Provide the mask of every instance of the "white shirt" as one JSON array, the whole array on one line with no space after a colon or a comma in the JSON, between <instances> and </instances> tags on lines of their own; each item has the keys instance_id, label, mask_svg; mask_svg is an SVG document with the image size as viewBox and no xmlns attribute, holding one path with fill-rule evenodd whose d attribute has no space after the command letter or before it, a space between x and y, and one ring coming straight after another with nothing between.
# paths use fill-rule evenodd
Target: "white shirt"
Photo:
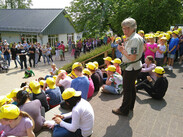
<instances>
[{"instance_id":1,"label":"white shirt","mask_svg":"<svg viewBox=\"0 0 183 137\"><path fill-rule=\"evenodd\" d=\"M60 122L60 126L63 127L72 132L74 132L78 129L81 129L82 136L85 137L86 137L92 134L93 130L94 120L94 112L92 107L89 102L81 98L81 100L77 103L75 107L73 107L72 112L65 114L63 114L65 119L73 117L72 118L72 123L68 123L63 121Z\"/></svg>"},{"instance_id":2,"label":"white shirt","mask_svg":"<svg viewBox=\"0 0 183 137\"><path fill-rule=\"evenodd\" d=\"M158 46L160 51L161 51L165 52L166 50L166 46L165 45L161 45L159 44ZM161 54L159 51L156 51L156 58L164 58L164 53Z\"/></svg>"},{"instance_id":3,"label":"white shirt","mask_svg":"<svg viewBox=\"0 0 183 137\"><path fill-rule=\"evenodd\" d=\"M72 79L68 76L64 79L60 79L59 81L59 85L60 83L64 88L65 89L72 87L71 86Z\"/></svg>"}]
</instances>

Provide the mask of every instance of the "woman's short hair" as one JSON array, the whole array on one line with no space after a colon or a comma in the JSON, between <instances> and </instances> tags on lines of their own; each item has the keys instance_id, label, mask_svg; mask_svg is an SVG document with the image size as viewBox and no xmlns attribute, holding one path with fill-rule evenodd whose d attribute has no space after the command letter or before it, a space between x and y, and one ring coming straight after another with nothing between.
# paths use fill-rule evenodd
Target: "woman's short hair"
<instances>
[{"instance_id":1,"label":"woman's short hair","mask_svg":"<svg viewBox=\"0 0 183 137\"><path fill-rule=\"evenodd\" d=\"M131 28L132 29L136 30L137 28L136 20L130 17L126 18L126 19L122 21L121 26L124 27L122 26L127 26Z\"/></svg>"}]
</instances>

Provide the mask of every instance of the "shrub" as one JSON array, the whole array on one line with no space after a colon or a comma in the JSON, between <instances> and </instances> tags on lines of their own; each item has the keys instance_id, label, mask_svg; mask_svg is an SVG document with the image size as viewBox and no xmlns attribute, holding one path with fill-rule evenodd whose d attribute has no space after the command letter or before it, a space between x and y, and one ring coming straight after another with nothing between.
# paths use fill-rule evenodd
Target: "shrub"
<instances>
[{"instance_id":1,"label":"shrub","mask_svg":"<svg viewBox=\"0 0 183 137\"><path fill-rule=\"evenodd\" d=\"M90 61L89 59L87 62L84 63L96 61L100 64L98 65L102 65L104 63L103 58L104 58L104 54L100 54L102 55L95 57L97 58L93 58L92 57L93 57L99 54L108 50L109 50L108 52L108 56L112 56L112 49L109 43L108 45L104 45L100 47L98 47L94 50L92 50L92 51L85 54L72 61L71 63L67 64L61 68L59 69L63 69L67 71L67 72L71 72L72 64L76 62L80 62L82 63L86 60L91 58L92 58ZM83 67L85 67L84 65Z\"/></svg>"}]
</instances>

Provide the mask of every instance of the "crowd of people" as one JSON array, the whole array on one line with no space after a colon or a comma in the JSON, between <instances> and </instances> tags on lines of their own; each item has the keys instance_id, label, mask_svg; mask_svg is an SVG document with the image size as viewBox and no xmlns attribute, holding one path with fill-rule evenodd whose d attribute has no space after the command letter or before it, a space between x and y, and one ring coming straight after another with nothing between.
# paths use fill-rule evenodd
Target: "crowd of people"
<instances>
[{"instance_id":1,"label":"crowd of people","mask_svg":"<svg viewBox=\"0 0 183 137\"><path fill-rule=\"evenodd\" d=\"M121 24L124 35L123 37L115 36L109 40L105 38L104 43L106 44L111 42L111 47L116 48L116 57L113 61L110 56L103 58L105 67L100 69L97 61L89 62L84 66L79 62L75 62L72 66L72 70L68 75L66 70L59 70L55 64L51 64L51 68L50 75L46 75L28 83L21 83L20 88L15 88L12 92L5 96L0 96L0 134L6 136L10 135L21 136L33 136L44 127L53 128L53 137L82 137L89 137L93 134L94 118L94 112L92 107L87 100L92 97L94 93L111 94L119 95L123 94L123 100L120 107L111 111L115 114L126 116L134 109L136 95L139 91L144 89L153 99L161 99L165 96L168 86L168 80L164 75L165 71L163 67L172 70L174 59L176 55L176 51L180 52L179 64L182 64L183 40L181 29L166 32L159 32L146 34L141 30L136 34L137 25L136 22L133 18L127 18ZM56 114L52 119L52 121L46 121L44 117L45 116L45 112L59 105L62 109L66 109L70 113L62 114ZM57 45L56 57L60 57L61 60L65 60L62 43ZM79 50L87 51L87 45L85 48L82 41L80 41ZM70 44L69 50L73 56L72 47L73 42L67 42ZM166 67L166 52L167 54L168 62ZM20 45L20 49L25 50L24 46ZM17 132L20 127L22 132ZM23 51L18 54L24 55ZM8 48L6 52L11 52ZM37 56L37 61L39 60L39 56ZM32 49L28 51L31 53ZM42 54L44 53L42 49Z\"/></svg>"},{"instance_id":2,"label":"crowd of people","mask_svg":"<svg viewBox=\"0 0 183 137\"><path fill-rule=\"evenodd\" d=\"M10 61L11 59L14 60L15 66L15 68L17 68L19 63L21 70L26 69L27 69L28 65L27 62L29 62L29 66L31 67L35 67L40 61L41 63L41 56L43 59L44 64L46 64L46 62L49 66L50 62L53 62L52 55L51 50L52 52L52 49L49 44L40 46L42 45L41 44L37 42L35 43L27 43L25 40L24 43L19 42L17 43L13 43L11 48L9 44L5 39L0 45L0 55L2 55L0 58L0 59L4 59L7 63L9 68L10 66Z\"/></svg>"}]
</instances>

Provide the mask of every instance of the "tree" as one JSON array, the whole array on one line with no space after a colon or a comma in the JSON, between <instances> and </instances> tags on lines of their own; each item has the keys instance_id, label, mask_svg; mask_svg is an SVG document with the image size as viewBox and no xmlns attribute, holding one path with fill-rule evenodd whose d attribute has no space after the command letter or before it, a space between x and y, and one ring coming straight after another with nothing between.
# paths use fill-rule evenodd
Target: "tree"
<instances>
[{"instance_id":1,"label":"tree","mask_svg":"<svg viewBox=\"0 0 183 137\"><path fill-rule=\"evenodd\" d=\"M111 28L115 34L122 34L121 26L121 22L126 18L128 17L132 17L136 20L138 25L138 29L142 29L146 32L152 31L163 30L165 31L169 29L170 25L174 24L175 23L181 19L182 8L183 8L181 0L73 0L71 4L71 6L66 9L73 21L78 32L79 31L83 31L88 33L93 36L97 33L102 33L110 29Z\"/></svg>"},{"instance_id":2,"label":"tree","mask_svg":"<svg viewBox=\"0 0 183 137\"><path fill-rule=\"evenodd\" d=\"M0 8L7 9L7 8L14 9L18 9L16 8L20 9L23 9L30 8L30 7L32 4L32 0L0 0Z\"/></svg>"}]
</instances>

